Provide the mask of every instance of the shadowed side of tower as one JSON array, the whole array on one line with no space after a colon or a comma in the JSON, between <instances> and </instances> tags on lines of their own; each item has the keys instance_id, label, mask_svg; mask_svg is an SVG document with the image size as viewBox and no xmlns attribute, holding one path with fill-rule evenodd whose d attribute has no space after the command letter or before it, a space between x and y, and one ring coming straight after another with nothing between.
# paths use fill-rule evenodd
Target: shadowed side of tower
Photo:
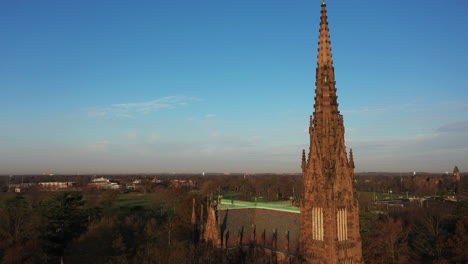
<instances>
[{"instance_id":1,"label":"shadowed side of tower","mask_svg":"<svg viewBox=\"0 0 468 264\"><path fill-rule=\"evenodd\" d=\"M353 183L354 173L354 162L351 150L348 160L344 138L344 130L343 118L338 109L338 101L332 56L332 51L328 23L326 4L323 2L321 8L321 15L316 81L314 112L310 119L310 146L307 158L303 150L302 165L304 188L304 195L301 207L301 254L306 263L325 263L348 264L362 263L361 239L359 233L359 212L358 203L355 196L355 188Z\"/></svg>"}]
</instances>

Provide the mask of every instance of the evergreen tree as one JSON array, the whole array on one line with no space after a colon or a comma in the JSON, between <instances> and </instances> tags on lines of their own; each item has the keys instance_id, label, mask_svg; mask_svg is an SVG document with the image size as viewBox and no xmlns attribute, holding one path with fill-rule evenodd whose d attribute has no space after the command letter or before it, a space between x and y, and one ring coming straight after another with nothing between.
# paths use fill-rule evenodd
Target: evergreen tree
<instances>
[{"instance_id":1,"label":"evergreen tree","mask_svg":"<svg viewBox=\"0 0 468 264\"><path fill-rule=\"evenodd\" d=\"M63 262L63 257L66 246L74 239L81 235L86 230L88 222L88 217L86 211L81 207L85 204L81 193L76 193L66 192L64 193L57 194L48 199L40 202L38 207L40 215L43 217L44 221L42 228L42 239L45 245L46 252L52 257L60 257Z\"/></svg>"}]
</instances>

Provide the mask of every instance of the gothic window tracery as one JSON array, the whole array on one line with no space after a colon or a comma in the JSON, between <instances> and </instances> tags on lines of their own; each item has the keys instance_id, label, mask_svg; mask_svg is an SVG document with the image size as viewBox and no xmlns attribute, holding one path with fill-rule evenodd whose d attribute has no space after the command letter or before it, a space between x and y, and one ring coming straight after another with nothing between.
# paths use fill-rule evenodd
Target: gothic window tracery
<instances>
[{"instance_id":1,"label":"gothic window tracery","mask_svg":"<svg viewBox=\"0 0 468 264\"><path fill-rule=\"evenodd\" d=\"M340 207L342 208L338 208L337 213L337 233L338 241L344 241L348 240L347 220L347 211L345 207Z\"/></svg>"},{"instance_id":2,"label":"gothic window tracery","mask_svg":"<svg viewBox=\"0 0 468 264\"><path fill-rule=\"evenodd\" d=\"M312 210L312 236L314 240L324 241L324 234L323 215L323 208L319 207L313 207Z\"/></svg>"}]
</instances>

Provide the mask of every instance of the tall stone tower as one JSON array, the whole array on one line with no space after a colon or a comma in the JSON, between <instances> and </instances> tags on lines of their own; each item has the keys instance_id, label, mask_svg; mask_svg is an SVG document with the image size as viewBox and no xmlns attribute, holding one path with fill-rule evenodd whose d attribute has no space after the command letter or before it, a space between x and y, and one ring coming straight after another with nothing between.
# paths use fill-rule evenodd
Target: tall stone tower
<instances>
[{"instance_id":1,"label":"tall stone tower","mask_svg":"<svg viewBox=\"0 0 468 264\"><path fill-rule=\"evenodd\" d=\"M354 165L352 149L348 160L344 139L344 130L343 118L338 109L337 94L332 55L331 43L327 18L326 2L322 2L317 68L314 112L310 119L310 145L308 158L304 150L302 156L302 165L304 189L301 207L301 254L306 263L335 264L352 264L363 263L359 226L359 211L353 182L354 174Z\"/></svg>"}]
</instances>

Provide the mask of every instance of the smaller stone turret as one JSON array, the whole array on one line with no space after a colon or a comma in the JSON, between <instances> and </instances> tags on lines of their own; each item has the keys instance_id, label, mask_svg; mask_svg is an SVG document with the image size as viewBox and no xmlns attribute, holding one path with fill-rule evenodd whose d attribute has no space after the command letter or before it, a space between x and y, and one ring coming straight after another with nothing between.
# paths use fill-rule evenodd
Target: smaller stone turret
<instances>
[{"instance_id":1,"label":"smaller stone turret","mask_svg":"<svg viewBox=\"0 0 468 264\"><path fill-rule=\"evenodd\" d=\"M192 226L195 226L196 224L196 220L195 205L195 199L194 197L192 201L193 203L192 207L192 211L191 222Z\"/></svg>"},{"instance_id":2,"label":"smaller stone turret","mask_svg":"<svg viewBox=\"0 0 468 264\"><path fill-rule=\"evenodd\" d=\"M204 241L208 243L212 243L213 246L220 248L222 247L221 234L221 229L219 224L218 215L217 204L213 203L210 203L207 209L207 215L206 224L204 229L203 236Z\"/></svg>"}]
</instances>

